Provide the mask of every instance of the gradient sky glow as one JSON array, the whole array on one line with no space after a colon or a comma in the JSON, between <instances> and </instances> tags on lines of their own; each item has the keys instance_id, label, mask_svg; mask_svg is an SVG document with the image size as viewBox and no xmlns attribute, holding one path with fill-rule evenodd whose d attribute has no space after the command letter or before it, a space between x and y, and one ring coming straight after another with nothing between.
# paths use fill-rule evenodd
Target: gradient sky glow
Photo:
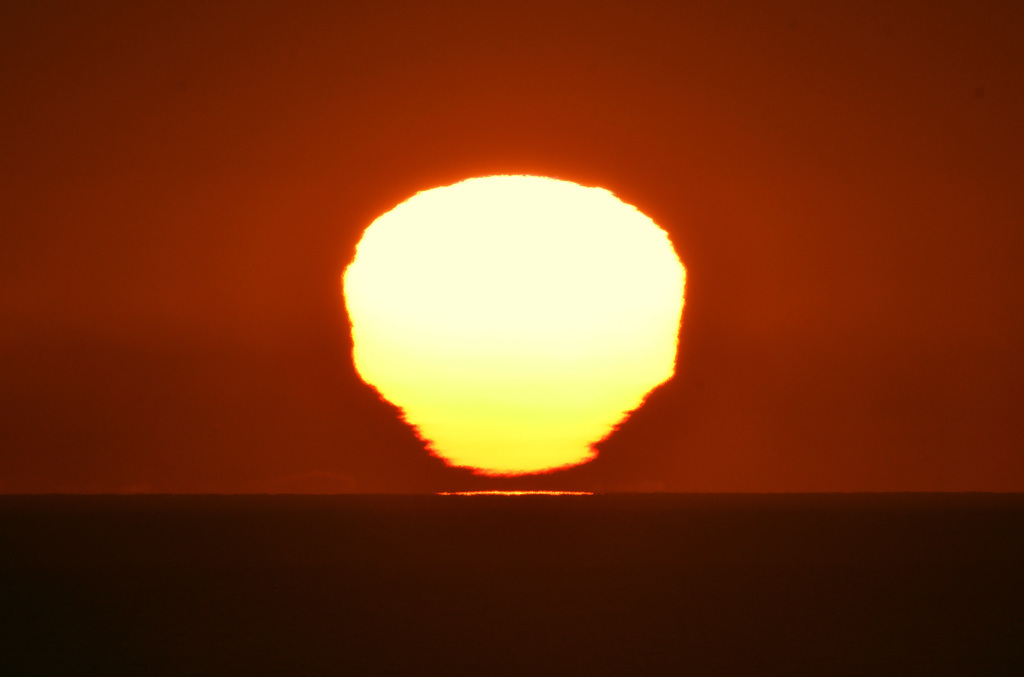
<instances>
[{"instance_id":1,"label":"gradient sky glow","mask_svg":"<svg viewBox=\"0 0 1024 677\"><path fill-rule=\"evenodd\" d=\"M0 123L0 492L425 492L504 489L730 491L1024 491L1024 73L1024 3L948 1L771 2L404 2L238 1L5 4L0 9ZM600 444L597 459L562 472L518 478L484 477L437 459L356 371L339 281L368 225L411 195L473 176L536 174L609 189L665 229L689 276L676 374Z\"/></svg>"}]
</instances>

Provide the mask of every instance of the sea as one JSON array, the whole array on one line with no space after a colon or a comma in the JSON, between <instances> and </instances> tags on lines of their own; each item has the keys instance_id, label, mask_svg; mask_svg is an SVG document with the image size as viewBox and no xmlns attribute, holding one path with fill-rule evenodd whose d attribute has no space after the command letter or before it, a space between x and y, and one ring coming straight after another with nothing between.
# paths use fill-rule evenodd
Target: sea
<instances>
[{"instance_id":1,"label":"sea","mask_svg":"<svg viewBox=\"0 0 1024 677\"><path fill-rule=\"evenodd\" d=\"M653 493L549 496L369 495L266 495L0 496L0 675L1024 675L1024 494L687 494Z\"/></svg>"}]
</instances>

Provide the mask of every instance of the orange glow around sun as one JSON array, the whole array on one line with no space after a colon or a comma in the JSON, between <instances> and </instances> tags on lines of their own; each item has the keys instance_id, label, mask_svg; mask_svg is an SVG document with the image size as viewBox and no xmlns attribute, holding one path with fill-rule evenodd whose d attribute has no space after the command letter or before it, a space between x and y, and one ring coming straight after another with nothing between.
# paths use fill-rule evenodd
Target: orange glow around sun
<instances>
[{"instance_id":1,"label":"orange glow around sun","mask_svg":"<svg viewBox=\"0 0 1024 677\"><path fill-rule=\"evenodd\" d=\"M593 446L642 403L649 392L674 374L686 273L666 234L653 221L606 190L548 178L528 176L490 176L421 192L381 216L366 229L342 281L352 332L354 364L361 378L399 408L433 453L452 466L470 468L482 475L518 475L550 471L583 463L596 456Z\"/></svg>"}]
</instances>

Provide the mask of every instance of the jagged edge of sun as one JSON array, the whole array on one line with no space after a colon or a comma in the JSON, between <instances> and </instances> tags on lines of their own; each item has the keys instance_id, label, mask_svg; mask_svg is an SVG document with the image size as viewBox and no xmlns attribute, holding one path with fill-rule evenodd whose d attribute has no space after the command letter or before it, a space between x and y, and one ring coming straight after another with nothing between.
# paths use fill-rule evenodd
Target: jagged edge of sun
<instances>
[{"instance_id":1,"label":"jagged edge of sun","mask_svg":"<svg viewBox=\"0 0 1024 677\"><path fill-rule=\"evenodd\" d=\"M635 409L625 414L622 420L618 423L604 436L599 440L588 444L588 455L583 459L538 470L520 471L494 471L467 465L458 465L443 457L435 448L433 442L424 436L416 425L407 420L405 410L390 402L378 391L374 388L379 399L386 404L395 409L400 420L411 429L415 437L423 446L430 456L439 460L447 467L469 470L476 476L489 477L521 477L531 475L544 475L580 466L595 460L599 454L596 445L602 442L616 430L622 422L632 414Z\"/></svg>"},{"instance_id":2,"label":"jagged edge of sun","mask_svg":"<svg viewBox=\"0 0 1024 677\"><path fill-rule=\"evenodd\" d=\"M407 420L405 412L402 408L387 400L374 386L370 385L381 402L395 410L397 417L412 430L414 435L431 457L438 459L448 467L470 470L474 475L486 477L521 477L531 475L544 475L566 470L584 465L597 459L599 455L598 446L607 440L625 424L633 414L644 406L648 399L652 395L674 377L678 361L678 354L673 363L673 372L665 380L651 388L635 408L624 413L621 419L613 425L603 437L588 444L588 454L584 459L543 469L519 472L493 471L466 465L457 465L452 463L437 452L432 441L424 437L416 425Z\"/></svg>"}]
</instances>

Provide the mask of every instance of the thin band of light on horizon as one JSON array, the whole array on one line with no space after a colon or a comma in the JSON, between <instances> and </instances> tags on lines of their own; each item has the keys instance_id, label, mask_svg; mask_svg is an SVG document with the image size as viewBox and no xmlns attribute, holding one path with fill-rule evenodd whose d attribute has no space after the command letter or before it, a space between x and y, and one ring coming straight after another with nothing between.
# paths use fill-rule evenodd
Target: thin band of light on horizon
<instances>
[{"instance_id":1,"label":"thin band of light on horizon","mask_svg":"<svg viewBox=\"0 0 1024 677\"><path fill-rule=\"evenodd\" d=\"M686 273L665 231L637 209L605 190L539 176L490 176L421 192L375 220L367 229L342 280L352 333L354 364L361 378L399 408L433 453L452 466L471 468L476 474L509 476L553 471L587 462L597 456L594 446L645 401L648 392L674 375Z\"/></svg>"}]
</instances>

